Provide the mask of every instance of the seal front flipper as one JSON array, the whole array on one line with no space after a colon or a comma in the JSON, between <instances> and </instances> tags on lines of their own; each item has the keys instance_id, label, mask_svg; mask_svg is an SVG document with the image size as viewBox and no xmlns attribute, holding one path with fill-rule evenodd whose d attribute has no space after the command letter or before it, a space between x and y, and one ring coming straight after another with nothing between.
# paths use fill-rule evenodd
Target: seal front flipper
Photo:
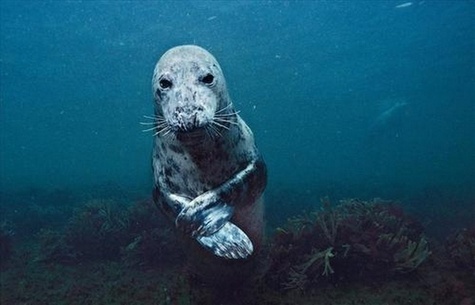
<instances>
[{"instance_id":1,"label":"seal front flipper","mask_svg":"<svg viewBox=\"0 0 475 305\"><path fill-rule=\"evenodd\" d=\"M193 236L193 237L201 235L207 236L212 234L219 230L233 215L234 208L218 199L214 192L210 191L199 196L190 202L177 216L175 222L177 228L181 229L185 234Z\"/></svg>"},{"instance_id":2,"label":"seal front flipper","mask_svg":"<svg viewBox=\"0 0 475 305\"><path fill-rule=\"evenodd\" d=\"M251 202L255 201L256 197L260 195L266 183L266 167L260 155L255 155L254 158L245 168L238 172L229 179L216 188L206 192L200 195L194 199L180 212L175 221L177 227L187 234L198 235L208 235L214 232L222 226L226 220L230 219L233 213L233 209L227 208L230 206L241 196L247 197L246 201ZM254 191L247 191L254 187ZM215 215L217 219L214 219Z\"/></svg>"},{"instance_id":3,"label":"seal front flipper","mask_svg":"<svg viewBox=\"0 0 475 305\"><path fill-rule=\"evenodd\" d=\"M234 209L232 206L222 203L217 204L217 205L204 210L200 213L195 213L194 218L196 218L194 222L199 224L198 228L192 232L192 236L208 236L215 233L223 227L228 220L232 217Z\"/></svg>"},{"instance_id":4,"label":"seal front flipper","mask_svg":"<svg viewBox=\"0 0 475 305\"><path fill-rule=\"evenodd\" d=\"M232 206L223 203L219 203L211 207L200 211L200 213L195 213L196 218L200 218L201 224L196 231L193 231L191 235L197 240L199 244L217 256L229 259L245 259L253 253L253 244L249 238L239 227L228 221L231 217L234 209ZM189 204L190 200L182 196L174 194L167 194L168 204L176 210L174 211L179 211Z\"/></svg>"},{"instance_id":5,"label":"seal front flipper","mask_svg":"<svg viewBox=\"0 0 475 305\"><path fill-rule=\"evenodd\" d=\"M175 225L183 231L187 235L192 237L201 236L207 236L212 234L221 229L224 225L233 215L234 207L231 206L219 201L212 202L208 199L214 196L198 196L202 198L208 198L206 202L211 203L200 205L194 209L192 214L189 208L193 201L183 196L162 191L161 193L164 200L162 202L165 206L164 208L170 211L171 216L175 218ZM191 217L185 217L185 215L191 215Z\"/></svg>"},{"instance_id":6,"label":"seal front flipper","mask_svg":"<svg viewBox=\"0 0 475 305\"><path fill-rule=\"evenodd\" d=\"M196 239L202 246L215 254L216 256L228 259L244 259L250 256L253 252L253 244L247 235L238 227L230 222L226 222L222 228L213 234L206 236L198 236Z\"/></svg>"}]
</instances>

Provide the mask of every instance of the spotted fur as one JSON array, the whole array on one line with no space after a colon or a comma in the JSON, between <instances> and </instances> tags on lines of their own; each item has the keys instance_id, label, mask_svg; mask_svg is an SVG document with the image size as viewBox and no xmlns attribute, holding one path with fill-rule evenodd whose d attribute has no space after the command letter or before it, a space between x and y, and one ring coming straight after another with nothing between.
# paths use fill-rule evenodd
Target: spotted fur
<instances>
[{"instance_id":1,"label":"spotted fur","mask_svg":"<svg viewBox=\"0 0 475 305\"><path fill-rule=\"evenodd\" d=\"M216 59L204 49L196 46L181 46L170 49L162 56L155 68L152 83L155 100L156 129L153 152L154 194L155 201L174 222L179 229L216 255L226 258L246 258L259 246L262 233L262 213L252 213L253 209L260 209L256 205L263 204L261 199L266 183L266 169L265 164L255 145L252 131L235 111L228 93L223 73Z\"/></svg>"}]
</instances>

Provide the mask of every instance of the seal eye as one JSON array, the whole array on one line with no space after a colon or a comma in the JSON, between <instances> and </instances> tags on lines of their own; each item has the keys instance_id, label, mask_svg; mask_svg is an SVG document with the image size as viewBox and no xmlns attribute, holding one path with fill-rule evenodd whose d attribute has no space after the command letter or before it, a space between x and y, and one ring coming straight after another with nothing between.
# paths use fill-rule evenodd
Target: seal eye
<instances>
[{"instance_id":1,"label":"seal eye","mask_svg":"<svg viewBox=\"0 0 475 305\"><path fill-rule=\"evenodd\" d=\"M170 80L166 79L161 79L159 82L160 87L163 89L167 89L171 87L172 86L172 82Z\"/></svg>"},{"instance_id":2,"label":"seal eye","mask_svg":"<svg viewBox=\"0 0 475 305\"><path fill-rule=\"evenodd\" d=\"M213 75L208 73L209 74L207 74L203 77L202 77L201 81L206 84L209 85L213 84L214 80L214 76Z\"/></svg>"}]
</instances>

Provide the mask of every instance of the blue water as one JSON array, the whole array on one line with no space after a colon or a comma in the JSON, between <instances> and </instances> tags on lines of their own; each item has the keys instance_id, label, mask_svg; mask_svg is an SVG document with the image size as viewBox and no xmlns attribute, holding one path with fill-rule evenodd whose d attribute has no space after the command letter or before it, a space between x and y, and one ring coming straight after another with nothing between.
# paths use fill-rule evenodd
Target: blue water
<instances>
[{"instance_id":1,"label":"blue water","mask_svg":"<svg viewBox=\"0 0 475 305\"><path fill-rule=\"evenodd\" d=\"M474 216L475 154L475 6L473 1L412 1L396 1L319 1L315 2L243 1L182 2L122 1L2 1L0 5L1 39L0 52L1 74L0 101L0 183L3 192L30 188L59 189L89 188L110 182L133 192L149 194L151 187L151 133L142 133L141 116L152 114L151 76L156 61L168 48L182 44L197 44L207 49L216 56L226 75L229 89L237 109L252 129L269 168L268 216L294 208L299 203L299 209L318 203L318 198L329 194L335 198L381 196L416 204L447 204L458 200L463 202L460 212ZM405 106L390 111L400 101Z\"/></svg>"}]
</instances>

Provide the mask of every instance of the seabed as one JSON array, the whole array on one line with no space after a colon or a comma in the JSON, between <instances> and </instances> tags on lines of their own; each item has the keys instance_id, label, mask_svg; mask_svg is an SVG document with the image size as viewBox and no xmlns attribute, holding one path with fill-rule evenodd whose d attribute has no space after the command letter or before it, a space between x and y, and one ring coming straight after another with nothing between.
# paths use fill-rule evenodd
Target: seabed
<instances>
[{"instance_id":1,"label":"seabed","mask_svg":"<svg viewBox=\"0 0 475 305\"><path fill-rule=\"evenodd\" d=\"M319 210L290 218L282 227L270 229L259 274L242 285L217 288L202 282L190 274L183 252L168 224L164 225L150 201L144 200L126 204L113 200L96 199L71 205L71 210L59 212L52 207L22 206L22 217L15 218L8 206L1 208L6 218L0 228L1 255L0 304L235 304L422 304L467 305L475 303L475 229L459 230L441 243L426 236L420 223L402 210L397 202L378 199L367 201L348 199L334 205L325 197ZM69 216L66 221L46 228L32 223L40 216L49 218ZM22 222L31 226L27 229L17 229Z\"/></svg>"}]
</instances>

